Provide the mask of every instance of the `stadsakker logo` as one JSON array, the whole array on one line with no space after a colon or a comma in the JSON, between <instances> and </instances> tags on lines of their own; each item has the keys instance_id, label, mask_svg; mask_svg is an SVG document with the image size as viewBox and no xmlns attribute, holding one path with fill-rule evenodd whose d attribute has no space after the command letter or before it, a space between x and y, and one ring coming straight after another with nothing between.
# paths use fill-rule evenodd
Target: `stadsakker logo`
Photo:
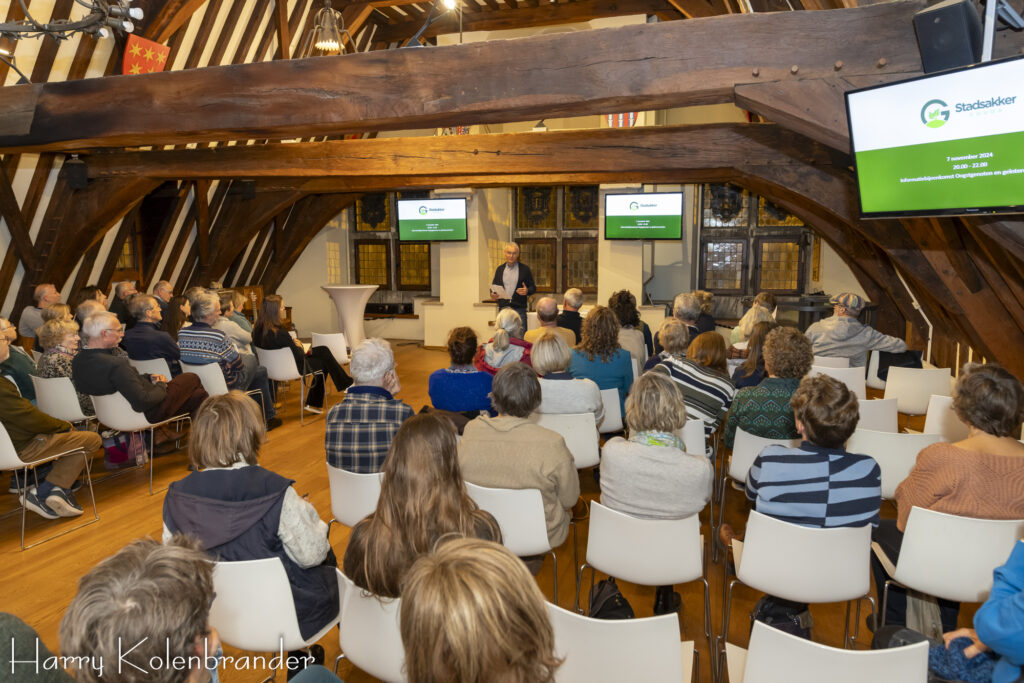
<instances>
[{"instance_id":1,"label":"stadsakker logo","mask_svg":"<svg viewBox=\"0 0 1024 683\"><path fill-rule=\"evenodd\" d=\"M639 209L639 203L635 201L631 202L630 201L629 208L630 210L634 211Z\"/></svg>"},{"instance_id":2,"label":"stadsakker logo","mask_svg":"<svg viewBox=\"0 0 1024 683\"><path fill-rule=\"evenodd\" d=\"M934 128L939 128L949 121L950 113L947 103L938 99L932 99L925 104L921 110L921 120L927 127Z\"/></svg>"},{"instance_id":3,"label":"stadsakker logo","mask_svg":"<svg viewBox=\"0 0 1024 683\"><path fill-rule=\"evenodd\" d=\"M421 215L425 215L429 212L428 211L427 207L423 206L419 206L418 213Z\"/></svg>"}]
</instances>

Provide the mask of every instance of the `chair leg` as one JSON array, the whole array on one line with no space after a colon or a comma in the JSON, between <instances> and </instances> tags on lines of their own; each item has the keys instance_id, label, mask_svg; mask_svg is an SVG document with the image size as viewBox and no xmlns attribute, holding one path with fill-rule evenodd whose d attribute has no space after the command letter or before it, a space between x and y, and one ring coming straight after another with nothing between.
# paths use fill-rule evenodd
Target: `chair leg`
<instances>
[{"instance_id":1,"label":"chair leg","mask_svg":"<svg viewBox=\"0 0 1024 683\"><path fill-rule=\"evenodd\" d=\"M880 619L876 618L876 626L884 626L887 612L887 600L889 587L892 582L891 580L887 580L884 585L883 596Z\"/></svg>"},{"instance_id":2,"label":"chair leg","mask_svg":"<svg viewBox=\"0 0 1024 683\"><path fill-rule=\"evenodd\" d=\"M300 376L299 380L300 386L300 400L299 404L300 426L304 426L304 396L305 388L304 377Z\"/></svg>"},{"instance_id":3,"label":"chair leg","mask_svg":"<svg viewBox=\"0 0 1024 683\"><path fill-rule=\"evenodd\" d=\"M716 668L715 663L711 630L710 607L710 597L709 584L706 578L701 578L704 588L704 603L705 635L707 640L710 659L711 675L712 680L714 680ZM695 677L693 681L699 681L699 677ZM697 657L695 652L695 667Z\"/></svg>"},{"instance_id":4,"label":"chair leg","mask_svg":"<svg viewBox=\"0 0 1024 683\"><path fill-rule=\"evenodd\" d=\"M84 472L89 489L93 510L93 517L94 518L25 546L25 534L27 510L23 500L21 506L21 531L20 546L23 551L57 538L99 521L98 511L92 486L89 456L83 449L82 454L85 463ZM38 474L35 467L21 469L22 477L26 485L23 495L27 494L29 472L31 472L36 486L38 489Z\"/></svg>"},{"instance_id":5,"label":"chair leg","mask_svg":"<svg viewBox=\"0 0 1024 683\"><path fill-rule=\"evenodd\" d=\"M149 450L148 454L149 464L149 491L150 495L154 495L153 481L154 475L154 463L155 447L154 430L151 426L149 430Z\"/></svg>"},{"instance_id":6,"label":"chair leg","mask_svg":"<svg viewBox=\"0 0 1024 683\"><path fill-rule=\"evenodd\" d=\"M734 579L728 583L726 594L726 598L723 602L723 611L722 630L715 648L713 655L716 659L717 668L721 673L723 664L722 660L725 650L724 644L728 641L732 594L733 588L739 581Z\"/></svg>"},{"instance_id":7,"label":"chair leg","mask_svg":"<svg viewBox=\"0 0 1024 683\"><path fill-rule=\"evenodd\" d=\"M554 549L549 551L553 561L553 604L558 605L558 596L557 573L557 558Z\"/></svg>"},{"instance_id":8,"label":"chair leg","mask_svg":"<svg viewBox=\"0 0 1024 683\"><path fill-rule=\"evenodd\" d=\"M850 623L851 601L847 601L846 604L844 626L843 649L849 649L849 629ZM859 599L857 602L857 613L859 616Z\"/></svg>"},{"instance_id":9,"label":"chair leg","mask_svg":"<svg viewBox=\"0 0 1024 683\"><path fill-rule=\"evenodd\" d=\"M580 601L582 577L584 570L589 566L585 563L579 566L577 575L576 588L576 593L574 605L574 609L578 614L582 614L586 613L582 609ZM593 583L593 567L592 570L592 585Z\"/></svg>"},{"instance_id":10,"label":"chair leg","mask_svg":"<svg viewBox=\"0 0 1024 683\"><path fill-rule=\"evenodd\" d=\"M341 660L345 658L345 654L341 653L336 657L333 669L333 674L337 675L338 670Z\"/></svg>"},{"instance_id":11,"label":"chair leg","mask_svg":"<svg viewBox=\"0 0 1024 683\"><path fill-rule=\"evenodd\" d=\"M576 592L576 602L575 606L578 611L579 605L580 581L580 576L576 573L576 569L578 566L578 543L577 526L576 522L572 521L570 523L573 533L573 562L572 566L575 574Z\"/></svg>"}]
</instances>

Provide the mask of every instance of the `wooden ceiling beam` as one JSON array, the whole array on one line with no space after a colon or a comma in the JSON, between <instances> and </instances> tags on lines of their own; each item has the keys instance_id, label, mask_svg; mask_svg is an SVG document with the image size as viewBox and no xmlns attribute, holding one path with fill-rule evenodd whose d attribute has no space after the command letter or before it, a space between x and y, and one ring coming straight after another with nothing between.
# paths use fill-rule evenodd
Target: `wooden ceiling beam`
<instances>
[{"instance_id":1,"label":"wooden ceiling beam","mask_svg":"<svg viewBox=\"0 0 1024 683\"><path fill-rule=\"evenodd\" d=\"M307 246L326 224L344 209L353 204L360 195L356 194L326 194L306 197L295 204L283 233L283 242L274 245L274 258L260 278L260 283L266 292L276 291Z\"/></svg>"},{"instance_id":2,"label":"wooden ceiling beam","mask_svg":"<svg viewBox=\"0 0 1024 683\"><path fill-rule=\"evenodd\" d=\"M143 34L146 38L161 43L165 42L190 19L193 15L207 0L167 0L154 18L147 21L146 28Z\"/></svg>"}]
</instances>

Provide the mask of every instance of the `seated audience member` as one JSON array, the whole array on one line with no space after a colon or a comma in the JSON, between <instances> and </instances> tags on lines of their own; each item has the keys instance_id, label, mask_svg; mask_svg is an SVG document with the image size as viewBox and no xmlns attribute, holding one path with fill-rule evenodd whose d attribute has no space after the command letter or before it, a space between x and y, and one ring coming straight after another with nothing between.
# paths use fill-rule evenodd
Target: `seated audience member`
<instances>
[{"instance_id":1,"label":"seated audience member","mask_svg":"<svg viewBox=\"0 0 1024 683\"><path fill-rule=\"evenodd\" d=\"M40 329L38 335L44 351L37 364L36 375L43 378L57 378L61 377L72 378L72 362L79 349L80 341L77 322L48 321ZM84 415L91 417L94 413L94 408L90 397L80 392L76 392L80 408Z\"/></svg>"},{"instance_id":2,"label":"seated audience member","mask_svg":"<svg viewBox=\"0 0 1024 683\"><path fill-rule=\"evenodd\" d=\"M478 369L493 375L502 367L511 363L520 362L530 365L531 344L522 339L523 331L522 322L518 313L514 309L506 308L499 311L495 321L495 330L493 336L487 343L480 346L477 351L474 358L474 366Z\"/></svg>"},{"instance_id":3,"label":"seated audience member","mask_svg":"<svg viewBox=\"0 0 1024 683\"><path fill-rule=\"evenodd\" d=\"M102 312L89 316L80 332L88 345L76 354L72 362L72 379L77 391L91 396L121 393L134 410L143 413L148 421L156 423L182 413L194 414L207 395L196 374L184 373L170 380L160 375L141 374L132 367L127 359L112 352L118 345L123 335L123 327L112 312ZM165 432L157 440L156 449L160 450L161 443L173 446L174 434Z\"/></svg>"},{"instance_id":4,"label":"seated audience member","mask_svg":"<svg viewBox=\"0 0 1024 683\"><path fill-rule=\"evenodd\" d=\"M33 293L33 304L25 307L18 322L18 334L25 339L35 339L36 331L43 323L42 314L43 310L60 301L60 294L53 284L45 283L36 286Z\"/></svg>"},{"instance_id":5,"label":"seated audience member","mask_svg":"<svg viewBox=\"0 0 1024 683\"><path fill-rule=\"evenodd\" d=\"M706 332L712 332L716 331L716 321L712 315L713 305L713 293L702 290L697 290L692 293L698 300L700 304L700 312L695 323L699 334Z\"/></svg>"},{"instance_id":6,"label":"seated audience member","mask_svg":"<svg viewBox=\"0 0 1024 683\"><path fill-rule=\"evenodd\" d=\"M649 328L640 318L634 295L627 290L621 290L612 294L609 300L608 306L615 314L620 324L619 337L619 343L622 348L626 349L637 362L639 368L643 367L648 357L653 354L653 342Z\"/></svg>"},{"instance_id":7,"label":"seated audience member","mask_svg":"<svg viewBox=\"0 0 1024 683\"><path fill-rule=\"evenodd\" d=\"M570 288L564 293L563 298L562 311L558 316L556 320L558 327L571 330L575 336L575 340L570 346L578 344L581 338L581 334L582 318L579 311L583 304L583 295L581 290L577 288Z\"/></svg>"},{"instance_id":8,"label":"seated audience member","mask_svg":"<svg viewBox=\"0 0 1024 683\"><path fill-rule=\"evenodd\" d=\"M9 341L9 351L7 359L0 363L0 375L5 375L13 379L20 394L32 402L36 399L34 386L30 376L37 373L37 366L33 356L15 343L18 335L14 327L8 320L0 318L0 333ZM36 344L38 333L38 327L36 333Z\"/></svg>"},{"instance_id":9,"label":"seated audience member","mask_svg":"<svg viewBox=\"0 0 1024 683\"><path fill-rule=\"evenodd\" d=\"M394 356L388 341L377 338L363 340L352 352L350 366L354 383L348 390L343 400L331 408L326 419L325 449L328 464L338 468L358 473L374 473L380 471L392 440L402 424L415 414L410 406L394 396L401 388L395 368Z\"/></svg>"},{"instance_id":10,"label":"seated audience member","mask_svg":"<svg viewBox=\"0 0 1024 683\"><path fill-rule=\"evenodd\" d=\"M232 391L227 394L210 397L198 411L189 437L189 458L195 470L184 479L170 485L163 506L164 542L179 533L195 537L217 561L240 561L278 557L286 569L302 638L311 638L338 615L338 586L335 571L337 563L327 537L327 524L320 519L315 508L294 490L293 481L258 466L259 453L267 438L259 406L242 392Z\"/></svg>"},{"instance_id":11,"label":"seated audience member","mask_svg":"<svg viewBox=\"0 0 1024 683\"><path fill-rule=\"evenodd\" d=\"M786 327L779 327L769 332L765 339L763 353L767 377L756 386L745 388L737 392L725 425L724 444L732 449L737 427L756 436L775 439L791 439L799 437L790 401L802 378L810 371L813 360L810 344L797 329Z\"/></svg>"},{"instance_id":12,"label":"seated audience member","mask_svg":"<svg viewBox=\"0 0 1024 683\"><path fill-rule=\"evenodd\" d=\"M246 330L239 325L233 317L234 311L233 299L236 292L227 291L219 294L220 308L220 315L212 327L225 333L234 344L240 353L252 355L251 345L252 339L251 330Z\"/></svg>"},{"instance_id":13,"label":"seated audience member","mask_svg":"<svg viewBox=\"0 0 1024 683\"><path fill-rule=\"evenodd\" d=\"M96 285L88 285L79 289L71 300L71 303L76 310L81 303L91 300L100 303L105 310L108 298L101 288Z\"/></svg>"},{"instance_id":14,"label":"seated audience member","mask_svg":"<svg viewBox=\"0 0 1024 683\"><path fill-rule=\"evenodd\" d=\"M160 328L163 313L157 298L149 295L137 295L132 300L128 310L136 321L136 325L125 332L122 344L131 360L142 360L165 359L173 376L180 374L181 370L180 366L181 350L170 334Z\"/></svg>"},{"instance_id":15,"label":"seated audience member","mask_svg":"<svg viewBox=\"0 0 1024 683\"><path fill-rule=\"evenodd\" d=\"M440 538L450 534L501 542L501 534L497 523L489 513L480 509L467 493L457 458L457 431L446 416L426 413L412 417L404 423L395 436L383 465L380 497L375 511L353 527L344 556L344 573L359 587L385 599L399 597L404 576L417 557L429 553Z\"/></svg>"},{"instance_id":16,"label":"seated audience member","mask_svg":"<svg viewBox=\"0 0 1024 683\"><path fill-rule=\"evenodd\" d=\"M128 307L132 298L138 293L135 282L130 280L116 283L114 290L114 296L109 306L110 312L115 314L123 325L130 327L134 325L135 319L131 314Z\"/></svg>"},{"instance_id":17,"label":"seated audience member","mask_svg":"<svg viewBox=\"0 0 1024 683\"><path fill-rule=\"evenodd\" d=\"M19 394L14 384L0 376L0 421L7 432L21 462L31 463L62 452L73 451L72 453L55 461L44 481L22 492L21 501L26 508L48 519L81 515L83 510L76 500L71 488L86 465L78 449L83 450L91 459L102 449L102 439L96 433L73 431L70 423L52 417L38 410L30 401ZM9 343L6 336L0 336L0 361L6 360L9 353ZM29 473L28 482L35 482L35 477ZM20 482L14 481L16 488Z\"/></svg>"},{"instance_id":18,"label":"seated audience member","mask_svg":"<svg viewBox=\"0 0 1024 683\"><path fill-rule=\"evenodd\" d=\"M728 375L725 355L726 349L724 339L716 332L701 334L694 338L687 350L687 357L682 359L670 357L652 368L651 372L665 374L676 382L682 394L689 416L703 420L707 444L707 454L710 458L713 454L710 438L726 416L735 394L735 389Z\"/></svg>"},{"instance_id":19,"label":"seated audience member","mask_svg":"<svg viewBox=\"0 0 1024 683\"><path fill-rule=\"evenodd\" d=\"M687 454L682 441L676 434L687 421L687 411L678 387L670 378L658 373L646 373L637 379L626 402L626 422L630 434L629 441L618 436L606 442L602 450L600 486L602 503L611 508L636 517L656 519L679 519L699 513L709 501L714 470L709 460L701 454ZM658 586L653 610L656 615L679 611L681 604L680 595L672 591L672 586Z\"/></svg>"},{"instance_id":20,"label":"seated audience member","mask_svg":"<svg viewBox=\"0 0 1024 683\"><path fill-rule=\"evenodd\" d=\"M78 324L80 328L89 316L95 313L106 311L105 305L94 299L86 299L76 306L75 313L75 320Z\"/></svg>"},{"instance_id":21,"label":"seated audience member","mask_svg":"<svg viewBox=\"0 0 1024 683\"><path fill-rule=\"evenodd\" d=\"M763 346L767 334L778 325L773 322L760 322L755 324L748 339L746 359L733 371L732 380L737 390L758 385L766 376L765 364L763 356Z\"/></svg>"},{"instance_id":22,"label":"seated audience member","mask_svg":"<svg viewBox=\"0 0 1024 683\"><path fill-rule=\"evenodd\" d=\"M663 349L658 353L651 356L642 368L644 372L652 368L670 357L680 360L685 358L690 339L687 325L674 317L664 319L655 335Z\"/></svg>"},{"instance_id":23,"label":"seated audience member","mask_svg":"<svg viewBox=\"0 0 1024 683\"><path fill-rule=\"evenodd\" d=\"M275 294L268 294L263 300L258 321L254 327L252 337L254 346L261 349L274 350L288 348L292 355L299 373L316 373L307 394L304 409L317 414L321 413L324 405L325 385L324 374L329 375L337 391L345 391L352 383L352 378L341 368L330 349L324 346L314 346L306 353L300 341L291 337L284 323L285 307L282 297Z\"/></svg>"},{"instance_id":24,"label":"seated audience member","mask_svg":"<svg viewBox=\"0 0 1024 683\"><path fill-rule=\"evenodd\" d=\"M456 327L448 335L447 345L451 366L434 371L428 378L428 391L433 408L455 412L477 412L491 409L490 395L493 378L491 374L476 369L472 362L477 346L476 333L470 327Z\"/></svg>"},{"instance_id":25,"label":"seated audience member","mask_svg":"<svg viewBox=\"0 0 1024 683\"><path fill-rule=\"evenodd\" d=\"M408 572L402 598L400 626L405 655L405 669L409 683L438 683L444 681L523 683L552 683L561 661L554 655L554 635L542 593L522 562L501 545L485 540L453 537L442 542L430 553L420 557Z\"/></svg>"},{"instance_id":26,"label":"seated audience member","mask_svg":"<svg viewBox=\"0 0 1024 683\"><path fill-rule=\"evenodd\" d=\"M156 300L161 310L162 315L166 313L167 307L174 295L172 286L167 280L161 280L154 285L152 295Z\"/></svg>"},{"instance_id":27,"label":"seated audience member","mask_svg":"<svg viewBox=\"0 0 1024 683\"><path fill-rule=\"evenodd\" d=\"M894 563L898 557L907 520L914 506L960 516L985 519L1022 519L1024 515L1024 447L1018 440L1024 415L1024 388L1016 378L1000 366L993 364L970 364L960 373L954 390L953 409L959 419L970 427L967 438L954 443L939 442L922 450L908 476L897 488L894 495L899 517L895 520L883 520L874 534L874 538ZM895 584L889 590L886 624L906 624L906 592ZM941 599L939 605L944 631L956 629L959 604ZM878 559L873 557L872 565L880 596L887 576Z\"/></svg>"},{"instance_id":28,"label":"seated audience member","mask_svg":"<svg viewBox=\"0 0 1024 683\"><path fill-rule=\"evenodd\" d=\"M633 381L633 371L630 353L619 346L618 335L620 326L617 318L611 310L602 306L596 306L589 313L583 322L581 342L573 350L569 370L574 378L593 380L600 390L617 389L619 394L620 411L624 412L625 399L628 394Z\"/></svg>"},{"instance_id":29,"label":"seated audience member","mask_svg":"<svg viewBox=\"0 0 1024 683\"><path fill-rule=\"evenodd\" d=\"M851 293L843 293L832 297L830 301L834 306L834 315L815 323L808 327L805 333L811 343L814 354L820 356L850 358L850 367L862 367L866 365L868 351L873 350L897 353L908 350L906 344L903 340L883 334L857 320L865 305L865 301L858 295Z\"/></svg>"},{"instance_id":30,"label":"seated audience member","mask_svg":"<svg viewBox=\"0 0 1024 683\"><path fill-rule=\"evenodd\" d=\"M534 343L540 335L546 331L550 331L562 337L570 347L576 345L576 334L571 330L557 325L558 314L557 303L553 297L543 297L537 302L536 311L539 324L538 328L526 332L523 338L525 342Z\"/></svg>"},{"instance_id":31,"label":"seated audience member","mask_svg":"<svg viewBox=\"0 0 1024 683\"><path fill-rule=\"evenodd\" d=\"M673 305L673 317L683 322L687 327L688 338L692 340L701 333L696 323L701 311L701 299L693 293L680 293L675 297ZM663 349L657 334L654 339L654 347L655 353L660 353Z\"/></svg>"},{"instance_id":32,"label":"seated audience member","mask_svg":"<svg viewBox=\"0 0 1024 683\"><path fill-rule=\"evenodd\" d=\"M501 369L495 376L492 391L492 399L498 417L482 415L466 424L459 446L459 462L466 481L485 487L519 489L537 488L542 494L549 542L552 548L560 546L568 534L570 516L568 512L576 503L579 496L579 480L572 456L560 435L530 422L528 417L541 403L541 386L533 370L522 363L514 363Z\"/></svg>"},{"instance_id":33,"label":"seated audience member","mask_svg":"<svg viewBox=\"0 0 1024 683\"><path fill-rule=\"evenodd\" d=\"M168 305L166 313L163 318L162 329L168 333L177 342L179 331L184 328L190 326L191 305L185 296L174 296Z\"/></svg>"},{"instance_id":34,"label":"seated audience member","mask_svg":"<svg viewBox=\"0 0 1024 683\"><path fill-rule=\"evenodd\" d=\"M74 320L70 307L66 304L58 302L42 310L41 318L44 324L50 320L70 321ZM43 349L38 338L38 328L36 329L37 334L32 347L32 351L38 353L42 353Z\"/></svg>"},{"instance_id":35,"label":"seated audience member","mask_svg":"<svg viewBox=\"0 0 1024 683\"><path fill-rule=\"evenodd\" d=\"M761 292L755 297L752 305L743 315L731 334L731 342L735 344L747 341L753 330L754 325L760 322L775 322L773 311L776 307L775 297L771 293Z\"/></svg>"},{"instance_id":36,"label":"seated audience member","mask_svg":"<svg viewBox=\"0 0 1024 683\"><path fill-rule=\"evenodd\" d=\"M247 301L246 297L240 292L234 290L230 290L232 306L232 312L229 317L244 330L251 334L253 328L252 324L243 312Z\"/></svg>"},{"instance_id":37,"label":"seated audience member","mask_svg":"<svg viewBox=\"0 0 1024 683\"><path fill-rule=\"evenodd\" d=\"M575 379L568 370L572 357L571 349L561 336L548 332L539 337L533 348L533 369L539 375L542 399L536 412L554 414L579 413L593 413L595 418L595 424L599 426L605 413L599 387L591 380L584 378Z\"/></svg>"}]
</instances>

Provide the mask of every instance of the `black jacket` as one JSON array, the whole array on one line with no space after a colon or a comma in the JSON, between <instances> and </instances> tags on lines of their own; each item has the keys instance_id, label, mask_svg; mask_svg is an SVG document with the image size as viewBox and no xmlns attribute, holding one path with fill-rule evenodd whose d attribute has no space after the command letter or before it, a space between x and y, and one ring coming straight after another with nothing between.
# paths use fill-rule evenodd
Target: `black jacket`
<instances>
[{"instance_id":1,"label":"black jacket","mask_svg":"<svg viewBox=\"0 0 1024 683\"><path fill-rule=\"evenodd\" d=\"M536 285L531 271L528 266L520 262L519 265L519 282L516 286L516 290L523 284L525 284L529 292L524 296L514 292L509 305L513 308L520 309L527 309L528 296L536 293ZM496 270L492 283L495 285L504 286L503 277L506 264L502 264ZM510 300L498 298L499 305Z\"/></svg>"},{"instance_id":2,"label":"black jacket","mask_svg":"<svg viewBox=\"0 0 1024 683\"><path fill-rule=\"evenodd\" d=\"M581 331L582 319L578 311L563 311L558 316L556 321L558 327L562 327L571 330L575 335L577 345L581 339Z\"/></svg>"},{"instance_id":3,"label":"black jacket","mask_svg":"<svg viewBox=\"0 0 1024 683\"><path fill-rule=\"evenodd\" d=\"M128 401L135 411L145 413L160 406L167 396L166 384L152 384L148 375L141 374L124 358L115 356L112 349L96 349L87 348L79 350L72 361L72 380L77 391L84 394L101 396L120 392Z\"/></svg>"}]
</instances>

